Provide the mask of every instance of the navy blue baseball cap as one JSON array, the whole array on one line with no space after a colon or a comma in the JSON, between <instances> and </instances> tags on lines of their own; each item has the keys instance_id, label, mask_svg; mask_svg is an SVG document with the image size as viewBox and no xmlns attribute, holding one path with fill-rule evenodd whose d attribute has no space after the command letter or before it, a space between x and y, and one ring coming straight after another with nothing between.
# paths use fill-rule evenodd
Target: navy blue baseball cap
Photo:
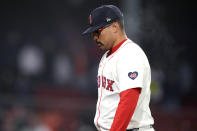
<instances>
[{"instance_id":1,"label":"navy blue baseball cap","mask_svg":"<svg viewBox=\"0 0 197 131\"><path fill-rule=\"evenodd\" d=\"M117 7L113 5L103 5L95 9L90 13L89 18L89 27L81 34L84 35L89 34L95 31L100 28L112 23L120 19L123 19L123 14L118 7Z\"/></svg>"}]
</instances>

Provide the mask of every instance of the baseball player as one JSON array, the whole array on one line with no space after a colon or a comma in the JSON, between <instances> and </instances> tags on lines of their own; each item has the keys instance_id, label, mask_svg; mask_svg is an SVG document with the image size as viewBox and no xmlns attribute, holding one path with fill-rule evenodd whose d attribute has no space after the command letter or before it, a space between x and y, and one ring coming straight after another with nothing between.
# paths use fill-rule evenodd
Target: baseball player
<instances>
[{"instance_id":1,"label":"baseball player","mask_svg":"<svg viewBox=\"0 0 197 131\"><path fill-rule=\"evenodd\" d=\"M123 15L119 8L113 5L103 5L91 11L89 18L89 27L81 35L92 34L93 38L96 42L98 46L101 50L106 50L106 53L102 57L99 65L98 72L97 80L98 84L98 98L95 117L94 121L96 128L100 131L154 131L153 125L154 121L150 111L149 105L150 99L150 94L151 72L149 62L145 54L141 48L126 36L124 26Z\"/></svg>"}]
</instances>

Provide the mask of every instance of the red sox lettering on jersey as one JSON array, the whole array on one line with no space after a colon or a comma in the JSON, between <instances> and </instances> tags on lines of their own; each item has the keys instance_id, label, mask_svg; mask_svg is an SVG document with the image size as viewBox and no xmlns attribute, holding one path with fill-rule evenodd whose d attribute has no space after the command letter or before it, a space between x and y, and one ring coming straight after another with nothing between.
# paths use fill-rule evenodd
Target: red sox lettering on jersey
<instances>
[{"instance_id":1,"label":"red sox lettering on jersey","mask_svg":"<svg viewBox=\"0 0 197 131\"><path fill-rule=\"evenodd\" d=\"M102 84L102 88L104 88L109 91L113 91L112 92L114 91L112 86L114 82L113 80L108 79L104 76L97 76L98 89L99 87L100 89L100 84Z\"/></svg>"}]
</instances>

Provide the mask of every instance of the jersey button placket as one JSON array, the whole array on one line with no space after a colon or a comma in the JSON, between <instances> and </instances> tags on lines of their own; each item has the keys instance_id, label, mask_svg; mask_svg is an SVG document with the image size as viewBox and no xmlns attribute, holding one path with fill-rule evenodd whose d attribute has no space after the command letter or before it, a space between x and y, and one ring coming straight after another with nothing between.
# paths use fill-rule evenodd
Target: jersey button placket
<instances>
[{"instance_id":1,"label":"jersey button placket","mask_svg":"<svg viewBox=\"0 0 197 131\"><path fill-rule=\"evenodd\" d=\"M100 89L101 87L100 92L101 92L100 95L99 103L98 107L98 111L99 115L98 113L97 123L96 121L98 127L100 127L98 123L98 121L100 117L100 109L101 111L100 107L101 103L102 95L103 92L101 91L103 90L102 87L102 82L103 72L106 65L113 56L113 54L111 57L107 58L106 59L103 63L104 64L99 65L99 68L102 68L101 71L100 83L101 81L100 85Z\"/></svg>"}]
</instances>

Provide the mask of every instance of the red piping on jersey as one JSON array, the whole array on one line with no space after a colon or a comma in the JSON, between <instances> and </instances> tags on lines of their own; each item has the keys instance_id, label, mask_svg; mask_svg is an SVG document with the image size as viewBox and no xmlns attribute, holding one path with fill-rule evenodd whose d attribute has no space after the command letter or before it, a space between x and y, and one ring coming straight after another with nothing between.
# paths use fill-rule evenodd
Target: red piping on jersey
<instances>
[{"instance_id":1,"label":"red piping on jersey","mask_svg":"<svg viewBox=\"0 0 197 131\"><path fill-rule=\"evenodd\" d=\"M114 53L115 51L119 49L119 47L128 39L124 39L123 41L118 44L114 47L108 52L107 57Z\"/></svg>"},{"instance_id":2,"label":"red piping on jersey","mask_svg":"<svg viewBox=\"0 0 197 131\"><path fill-rule=\"evenodd\" d=\"M127 39L124 40L117 45L108 52L107 57L109 56L119 49L120 47ZM100 106L102 95L102 86L101 88L101 95L99 101L98 110L98 114L99 112L98 117L96 121L98 127L99 126L98 121L100 117ZM104 64L102 72L102 77L103 75L103 71L106 64L113 56ZM124 45L125 46L127 43ZM130 43L129 41L128 43Z\"/></svg>"},{"instance_id":3,"label":"red piping on jersey","mask_svg":"<svg viewBox=\"0 0 197 131\"><path fill-rule=\"evenodd\" d=\"M99 126L98 121L98 120L100 116L100 106L102 95L102 86L100 87L101 89L101 94L99 102L98 109L99 114L97 120L96 119L97 126ZM103 72L105 65L104 66L102 71L102 75L103 77ZM102 79L101 77L100 79ZM102 85L101 83L100 85Z\"/></svg>"},{"instance_id":4,"label":"red piping on jersey","mask_svg":"<svg viewBox=\"0 0 197 131\"><path fill-rule=\"evenodd\" d=\"M99 127L98 120L100 117L100 106L102 95L102 86L100 87L101 89L101 94L98 107L99 114L96 122L97 123L97 127L98 125ZM102 75L103 77L103 71L106 64L113 56L104 64L102 72L101 76ZM102 85L101 83L100 85ZM101 77L101 79L102 79L102 78Z\"/></svg>"}]
</instances>

